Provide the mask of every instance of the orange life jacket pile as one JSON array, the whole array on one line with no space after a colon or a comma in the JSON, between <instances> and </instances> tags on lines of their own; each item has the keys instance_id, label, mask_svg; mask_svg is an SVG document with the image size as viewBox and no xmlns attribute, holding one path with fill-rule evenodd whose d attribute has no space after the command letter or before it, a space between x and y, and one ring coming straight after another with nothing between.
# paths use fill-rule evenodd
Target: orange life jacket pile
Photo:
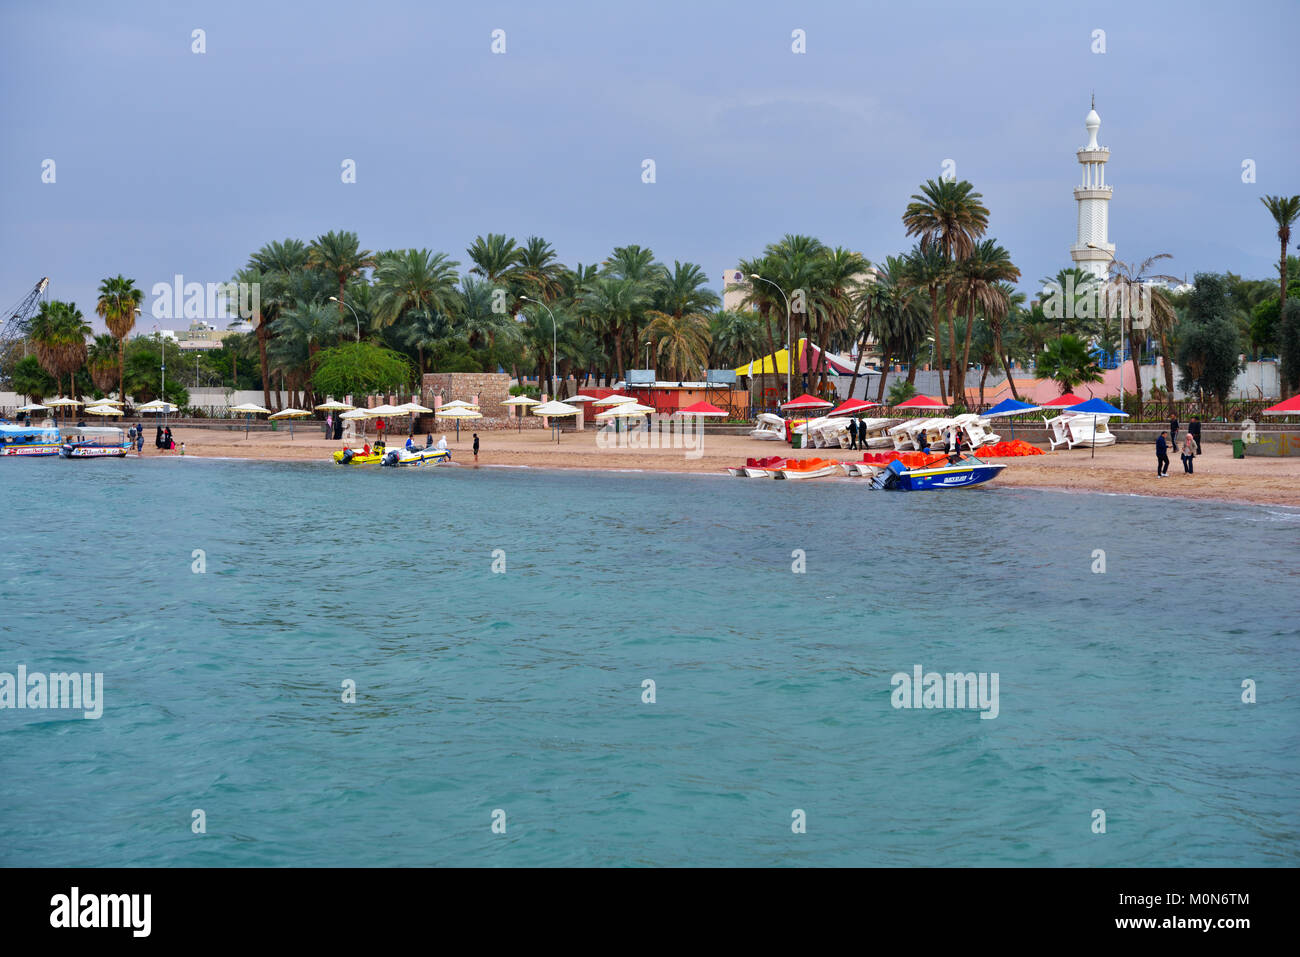
<instances>
[{"instance_id":1,"label":"orange life jacket pile","mask_svg":"<svg viewBox=\"0 0 1300 957\"><path fill-rule=\"evenodd\" d=\"M1002 441L989 445L982 446L974 452L979 458L995 457L1019 457L1045 454L1041 449L1019 439Z\"/></svg>"}]
</instances>

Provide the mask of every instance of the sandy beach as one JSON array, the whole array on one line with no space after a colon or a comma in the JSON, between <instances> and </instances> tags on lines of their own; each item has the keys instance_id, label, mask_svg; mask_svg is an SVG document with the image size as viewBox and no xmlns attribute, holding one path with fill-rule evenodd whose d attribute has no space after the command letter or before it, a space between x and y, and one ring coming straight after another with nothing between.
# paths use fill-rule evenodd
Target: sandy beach
<instances>
[{"instance_id":1,"label":"sandy beach","mask_svg":"<svg viewBox=\"0 0 1300 957\"><path fill-rule=\"evenodd\" d=\"M1052 452L1039 456L993 460L1009 465L996 481L999 485L1300 506L1300 458L1233 458L1230 444L1207 444L1195 461L1195 475L1185 475L1179 458L1173 454L1168 477L1156 478L1154 450L1143 444L1122 444L1098 450L1094 458L1088 449ZM749 458L783 453L788 446L734 435L705 436L700 457L690 458L684 449L601 448L595 431L563 434L557 444L549 431L480 430L481 447L477 465L702 473L718 473ZM188 456L238 458L278 461L326 461L342 444L324 439L316 428L303 424L292 441L286 431L252 433L246 439L241 432L177 428L176 441L185 443ZM456 467L473 467L472 431L463 431L459 442L452 431L446 433ZM814 449L794 454L848 461L861 460L860 451ZM146 442L145 456L179 454L158 452Z\"/></svg>"}]
</instances>

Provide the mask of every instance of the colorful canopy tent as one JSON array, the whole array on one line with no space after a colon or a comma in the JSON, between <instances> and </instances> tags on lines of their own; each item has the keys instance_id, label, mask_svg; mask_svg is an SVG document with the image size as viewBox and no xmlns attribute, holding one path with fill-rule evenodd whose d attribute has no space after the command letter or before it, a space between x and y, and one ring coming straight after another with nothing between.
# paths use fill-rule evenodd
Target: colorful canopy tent
<instances>
[{"instance_id":1,"label":"colorful canopy tent","mask_svg":"<svg viewBox=\"0 0 1300 957\"><path fill-rule=\"evenodd\" d=\"M900 409L943 410L948 408L948 405L935 398L922 395L917 395L894 407Z\"/></svg>"},{"instance_id":2,"label":"colorful canopy tent","mask_svg":"<svg viewBox=\"0 0 1300 957\"><path fill-rule=\"evenodd\" d=\"M1300 414L1300 393L1275 405L1261 411L1263 415L1281 415Z\"/></svg>"},{"instance_id":3,"label":"colorful canopy tent","mask_svg":"<svg viewBox=\"0 0 1300 957\"><path fill-rule=\"evenodd\" d=\"M821 357L825 354L827 371L831 375L853 375L854 367L852 363L832 353L826 352L801 337L796 346L797 358L794 371L800 374L821 370ZM771 374L786 375L790 369L789 349L780 349L774 353L734 369L736 375L753 376L763 374Z\"/></svg>"},{"instance_id":4,"label":"colorful canopy tent","mask_svg":"<svg viewBox=\"0 0 1300 957\"><path fill-rule=\"evenodd\" d=\"M1064 410L1077 414L1091 414L1093 418L1093 427L1095 432L1097 415L1128 417L1128 413L1099 398L1094 398L1071 406ZM1091 447L1091 457L1095 459L1095 452L1096 446L1094 441Z\"/></svg>"},{"instance_id":5,"label":"colorful canopy tent","mask_svg":"<svg viewBox=\"0 0 1300 957\"><path fill-rule=\"evenodd\" d=\"M879 407L880 404L872 401L856 399L849 399L839 405L826 414L831 416L842 415L851 415L871 409Z\"/></svg>"}]
</instances>

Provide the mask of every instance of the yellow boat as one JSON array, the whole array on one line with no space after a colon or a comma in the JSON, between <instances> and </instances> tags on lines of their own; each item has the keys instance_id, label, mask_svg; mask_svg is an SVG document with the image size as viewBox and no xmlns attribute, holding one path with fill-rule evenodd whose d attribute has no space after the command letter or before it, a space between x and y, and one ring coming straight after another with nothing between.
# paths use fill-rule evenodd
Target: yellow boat
<instances>
[{"instance_id":1,"label":"yellow boat","mask_svg":"<svg viewBox=\"0 0 1300 957\"><path fill-rule=\"evenodd\" d=\"M367 465L380 463L386 451L383 443L376 443L368 454L362 449L354 449L350 448L333 452L333 458L334 464L345 465Z\"/></svg>"}]
</instances>

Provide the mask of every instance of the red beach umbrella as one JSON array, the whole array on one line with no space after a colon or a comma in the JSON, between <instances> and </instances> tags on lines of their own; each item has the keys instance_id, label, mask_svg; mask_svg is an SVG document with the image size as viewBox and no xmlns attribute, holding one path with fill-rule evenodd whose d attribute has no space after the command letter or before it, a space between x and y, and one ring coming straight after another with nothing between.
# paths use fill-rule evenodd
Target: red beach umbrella
<instances>
[{"instance_id":1,"label":"red beach umbrella","mask_svg":"<svg viewBox=\"0 0 1300 957\"><path fill-rule=\"evenodd\" d=\"M782 409L808 409L827 408L834 404L806 393L794 399L793 399L781 406Z\"/></svg>"},{"instance_id":2,"label":"red beach umbrella","mask_svg":"<svg viewBox=\"0 0 1300 957\"><path fill-rule=\"evenodd\" d=\"M1062 409L1071 406L1083 404L1086 400L1071 393L1067 393L1047 402L1041 403L1041 408L1048 409Z\"/></svg>"},{"instance_id":3,"label":"red beach umbrella","mask_svg":"<svg viewBox=\"0 0 1300 957\"><path fill-rule=\"evenodd\" d=\"M678 414L696 415L714 417L725 417L729 413L704 401L700 401L689 406L683 407L676 410Z\"/></svg>"},{"instance_id":4,"label":"red beach umbrella","mask_svg":"<svg viewBox=\"0 0 1300 957\"><path fill-rule=\"evenodd\" d=\"M1271 415L1277 415L1300 414L1300 394L1268 408L1262 410L1262 414Z\"/></svg>"},{"instance_id":5,"label":"red beach umbrella","mask_svg":"<svg viewBox=\"0 0 1300 957\"><path fill-rule=\"evenodd\" d=\"M948 408L946 404L937 399L922 395L918 395L894 407L897 409L915 409L942 410Z\"/></svg>"},{"instance_id":6,"label":"red beach umbrella","mask_svg":"<svg viewBox=\"0 0 1300 957\"><path fill-rule=\"evenodd\" d=\"M828 414L832 416L839 415L849 415L872 408L880 407L880 403L864 400L850 399L831 410Z\"/></svg>"}]
</instances>

